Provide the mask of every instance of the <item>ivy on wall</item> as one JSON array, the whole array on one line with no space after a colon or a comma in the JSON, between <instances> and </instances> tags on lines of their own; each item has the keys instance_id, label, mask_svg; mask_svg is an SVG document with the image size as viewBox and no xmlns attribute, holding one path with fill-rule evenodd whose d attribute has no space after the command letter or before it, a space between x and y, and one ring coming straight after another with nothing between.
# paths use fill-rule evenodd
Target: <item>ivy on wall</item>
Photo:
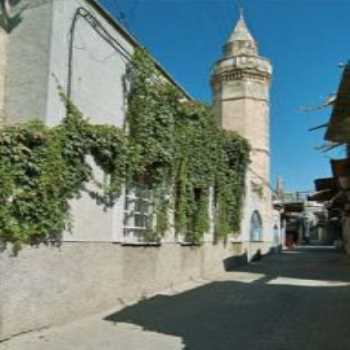
<instances>
[{"instance_id":1,"label":"ivy on wall","mask_svg":"<svg viewBox=\"0 0 350 350\"><path fill-rule=\"evenodd\" d=\"M209 107L199 103L185 101L183 96L159 74L153 62L144 50L137 50L128 70L128 76L131 86L128 98L127 132L110 125L95 125L89 122L72 103L62 96L67 108L67 115L57 127L49 128L39 121L4 127L0 132L0 241L13 243L16 250L22 244L35 244L41 242L59 242L61 233L70 227L69 202L87 192L100 205L111 207L120 195L124 183L140 182L152 189L154 195L156 222L152 238L163 235L169 227L169 209L173 208L175 231L191 242L200 243L204 233L209 229L209 200L211 195L214 203L215 231L219 237L238 231L246 170L249 159L249 146L246 140L236 134L219 129ZM104 172L104 182L94 178L93 163L97 164Z\"/></svg>"},{"instance_id":2,"label":"ivy on wall","mask_svg":"<svg viewBox=\"0 0 350 350\"><path fill-rule=\"evenodd\" d=\"M0 133L0 237L1 241L13 243L15 251L23 244L35 244L41 242L58 242L63 230L69 228L70 223L69 210L69 201L80 196L85 190L100 204L107 206L113 205L114 200L119 196L125 179L128 163L132 155L133 148L128 146L127 138L120 129L110 126L90 124L70 102L67 101L67 115L60 125L50 129L38 120L27 123L3 128ZM108 176L106 183L100 183L96 181L91 163L88 156L92 157L95 163L99 165ZM86 186L93 182L95 190L93 191Z\"/></svg>"},{"instance_id":3,"label":"ivy on wall","mask_svg":"<svg viewBox=\"0 0 350 350\"><path fill-rule=\"evenodd\" d=\"M236 133L224 131L219 128L210 107L196 102L186 101L173 86L163 80L145 51L139 50L135 55L129 77L132 87L129 95L128 124L132 141L141 151L140 163L137 168L140 172L135 177L147 175L151 187L164 189L157 192L160 198L169 198L175 212L175 229L178 234L182 234L186 241L199 243L209 228L209 200L211 192L214 200L215 229L217 236L225 237L227 234L237 232L239 228L246 169L249 162L250 147L246 140ZM164 223L166 220L158 215L158 220ZM167 210L163 210L161 214L166 215ZM163 224L164 232L168 226Z\"/></svg>"}]
</instances>

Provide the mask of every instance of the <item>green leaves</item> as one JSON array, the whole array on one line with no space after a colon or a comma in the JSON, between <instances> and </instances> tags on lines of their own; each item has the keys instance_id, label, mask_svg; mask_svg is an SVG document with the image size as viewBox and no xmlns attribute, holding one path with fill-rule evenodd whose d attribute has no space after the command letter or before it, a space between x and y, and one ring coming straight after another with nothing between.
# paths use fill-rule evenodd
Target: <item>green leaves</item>
<instances>
[{"instance_id":1,"label":"green leaves","mask_svg":"<svg viewBox=\"0 0 350 350\"><path fill-rule=\"evenodd\" d=\"M13 243L16 250L23 244L35 244L41 242L58 242L62 232L70 227L69 201L87 191L99 205L112 206L120 195L123 184L143 179L153 192L156 220L155 231L150 233L153 239L165 233L169 227L169 208L174 209L175 230L189 241L200 243L204 234L209 228L209 192L214 193L216 235L223 237L238 230L244 189L246 168L249 161L249 146L246 140L234 133L224 132L218 128L210 108L197 102L183 102L184 97L160 75L153 62L144 50L137 50L128 72L131 89L128 98L128 111L127 115L128 135L120 129L111 125L95 125L90 123L74 105L60 92L67 109L67 115L60 125L50 129L38 120L23 124L0 129L0 241ZM104 172L104 179L98 181L94 176L94 163ZM95 190L88 189L87 184L94 184Z\"/></svg>"},{"instance_id":2,"label":"green leaves","mask_svg":"<svg viewBox=\"0 0 350 350\"><path fill-rule=\"evenodd\" d=\"M85 189L87 183L95 182L93 167L89 157L109 176L109 181L103 184L102 193L90 193L100 204L111 206L120 194L122 185L125 181L129 152L127 138L120 129L112 126L90 124L70 101L65 101L67 106L67 116L58 127L49 129L38 121L4 128L0 132L0 240L6 243L11 242L17 250L23 244L35 244L41 242L55 242L60 239L61 232L70 227L69 200L80 195Z\"/></svg>"},{"instance_id":3,"label":"green leaves","mask_svg":"<svg viewBox=\"0 0 350 350\"><path fill-rule=\"evenodd\" d=\"M127 118L131 140L138 148L140 155L134 176L142 175L146 173L150 181L155 187L163 182L165 178L170 179L174 169L173 163L175 148L175 129L176 109L173 105L177 103L177 93L171 85L162 80L153 63L144 50L137 50L131 67L130 76L131 90L128 97L128 111Z\"/></svg>"},{"instance_id":4,"label":"green leaves","mask_svg":"<svg viewBox=\"0 0 350 350\"><path fill-rule=\"evenodd\" d=\"M171 195L175 210L175 230L188 240L198 244L209 227L209 189L213 187L216 200L215 204L218 214L216 220L216 230L218 235L225 236L238 230L240 221L241 204L244 191L244 181L246 169L249 159L249 146L245 139L234 133L224 132L217 127L214 117L209 107L197 102L181 102L184 98L169 84L163 80L145 50L138 50L135 54L130 73L131 90L128 101L128 125L132 142L138 147L140 154L138 165L131 177L139 177L146 174L151 187L163 196ZM157 213L164 213L160 220L163 226L166 219L166 210L158 208ZM156 203L163 203L160 199ZM159 191L160 186L163 190Z\"/></svg>"}]
</instances>

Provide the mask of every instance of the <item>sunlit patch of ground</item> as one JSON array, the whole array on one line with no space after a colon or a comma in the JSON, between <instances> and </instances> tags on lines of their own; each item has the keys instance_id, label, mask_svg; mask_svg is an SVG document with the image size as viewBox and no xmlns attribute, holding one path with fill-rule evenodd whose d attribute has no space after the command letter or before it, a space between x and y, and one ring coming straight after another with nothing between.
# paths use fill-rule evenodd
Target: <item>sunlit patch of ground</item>
<instances>
[{"instance_id":1,"label":"sunlit patch of ground","mask_svg":"<svg viewBox=\"0 0 350 350\"><path fill-rule=\"evenodd\" d=\"M272 285L288 285L293 286L314 287L346 287L350 286L349 282L334 281L320 280L304 279L290 278L282 277L278 277L267 282L267 284Z\"/></svg>"}]
</instances>

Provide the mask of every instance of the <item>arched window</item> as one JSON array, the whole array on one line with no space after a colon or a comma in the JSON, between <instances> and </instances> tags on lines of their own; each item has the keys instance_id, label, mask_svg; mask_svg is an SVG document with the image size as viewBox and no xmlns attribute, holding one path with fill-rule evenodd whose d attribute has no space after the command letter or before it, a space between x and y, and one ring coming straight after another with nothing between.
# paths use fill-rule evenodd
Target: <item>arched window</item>
<instances>
[{"instance_id":1,"label":"arched window","mask_svg":"<svg viewBox=\"0 0 350 350\"><path fill-rule=\"evenodd\" d=\"M263 226L262 219L260 214L256 209L251 216L250 225L250 237L251 241L261 241L262 239Z\"/></svg>"}]
</instances>

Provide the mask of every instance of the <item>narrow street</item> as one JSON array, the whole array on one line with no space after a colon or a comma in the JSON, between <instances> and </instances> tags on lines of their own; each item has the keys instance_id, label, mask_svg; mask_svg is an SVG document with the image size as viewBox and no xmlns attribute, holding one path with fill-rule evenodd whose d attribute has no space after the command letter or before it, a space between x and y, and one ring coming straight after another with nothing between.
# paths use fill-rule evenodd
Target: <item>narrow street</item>
<instances>
[{"instance_id":1,"label":"narrow street","mask_svg":"<svg viewBox=\"0 0 350 350\"><path fill-rule=\"evenodd\" d=\"M309 247L285 252L279 255L274 255L227 273L214 281L193 282L192 289L166 291L139 303L120 310L115 310L70 324L63 327L26 334L0 344L0 350L72 350L150 350L187 349L192 350L241 349L256 350L269 349L344 350L350 348L349 316L350 312L350 258L329 248L319 247Z\"/></svg>"}]
</instances>

